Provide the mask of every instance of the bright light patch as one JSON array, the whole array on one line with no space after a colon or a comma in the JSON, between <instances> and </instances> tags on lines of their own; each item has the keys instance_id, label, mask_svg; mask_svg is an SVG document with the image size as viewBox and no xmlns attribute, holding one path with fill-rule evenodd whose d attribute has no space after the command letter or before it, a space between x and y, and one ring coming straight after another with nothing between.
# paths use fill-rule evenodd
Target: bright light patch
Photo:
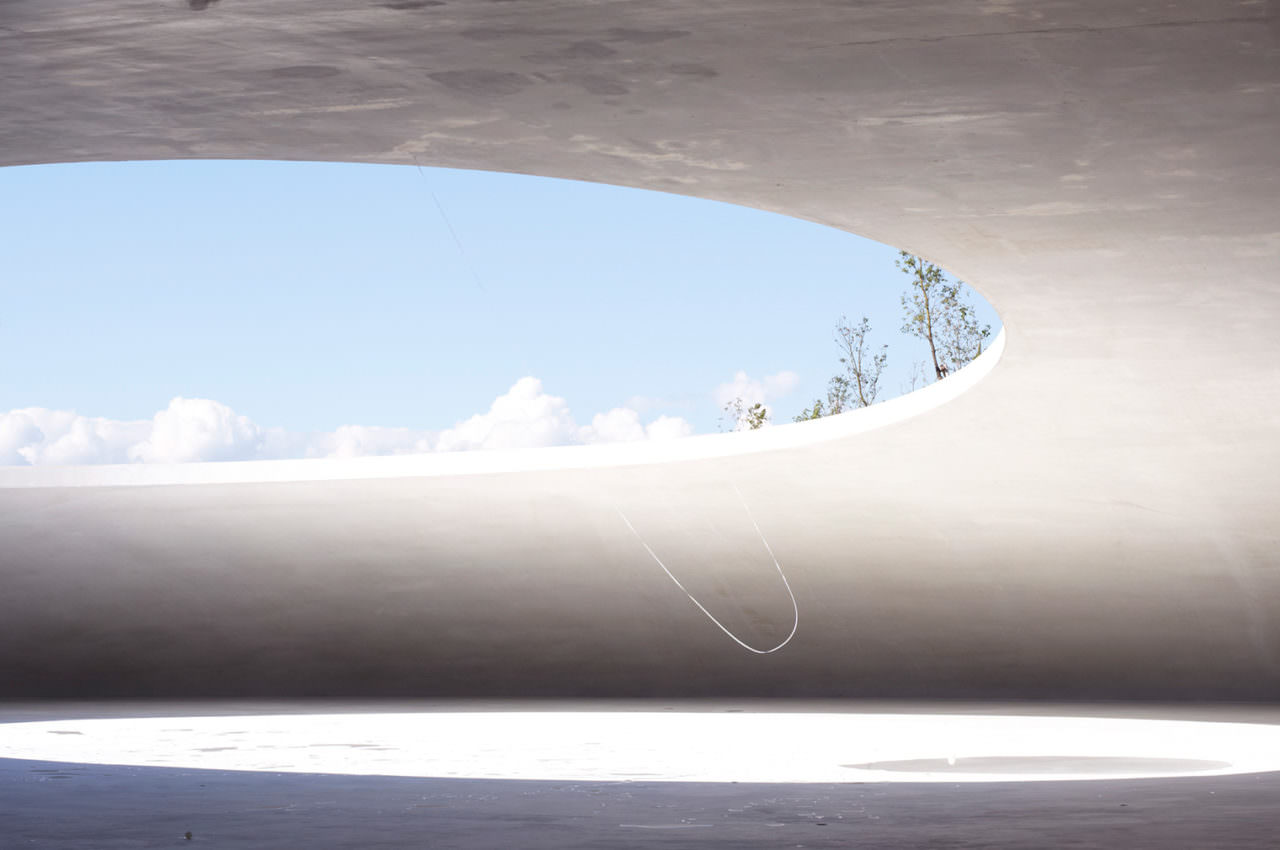
<instances>
[{"instance_id":1,"label":"bright light patch","mask_svg":"<svg viewBox=\"0 0 1280 850\"><path fill-rule=\"evenodd\" d=\"M1105 779L1249 773L1280 770L1280 727L1256 724L1132 719L950 715L571 712L493 712L132 718L19 723L0 726L0 757L66 762L230 770L403 776L598 781L813 782L963 782Z\"/></svg>"}]
</instances>

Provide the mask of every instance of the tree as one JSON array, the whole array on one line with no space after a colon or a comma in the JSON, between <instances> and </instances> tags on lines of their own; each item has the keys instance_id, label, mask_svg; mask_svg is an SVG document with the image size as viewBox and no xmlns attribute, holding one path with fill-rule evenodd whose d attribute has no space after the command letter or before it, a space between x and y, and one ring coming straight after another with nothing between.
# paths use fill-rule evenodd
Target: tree
<instances>
[{"instance_id":1,"label":"tree","mask_svg":"<svg viewBox=\"0 0 1280 850\"><path fill-rule=\"evenodd\" d=\"M928 383L928 372L925 361L913 361L910 373L908 379L900 384L899 394L907 394Z\"/></svg>"},{"instance_id":2,"label":"tree","mask_svg":"<svg viewBox=\"0 0 1280 850\"><path fill-rule=\"evenodd\" d=\"M955 288L947 291L940 324L937 335L940 353L950 363L950 371L956 371L979 356L990 333L990 325L979 327L974 308L960 299L961 284L957 284Z\"/></svg>"},{"instance_id":3,"label":"tree","mask_svg":"<svg viewBox=\"0 0 1280 850\"><path fill-rule=\"evenodd\" d=\"M979 326L975 309L967 300L967 290L962 282L950 279L941 268L915 255L901 251L895 265L912 280L900 300L904 312L901 332L921 338L928 345L928 359L913 364L908 384L903 384L903 393L928 383L929 365L937 381L979 357L990 334L990 325ZM876 348L868 342L872 324L865 315L856 325L843 315L835 330L835 341L840 352L841 372L830 379L825 404L820 398L794 418L797 423L872 405L877 401L880 380L887 363L887 343Z\"/></svg>"},{"instance_id":4,"label":"tree","mask_svg":"<svg viewBox=\"0 0 1280 850\"><path fill-rule=\"evenodd\" d=\"M724 405L725 416L721 417L722 421L727 417L731 424L730 430L758 430L770 419L770 413L768 408L760 402L747 406L740 395Z\"/></svg>"},{"instance_id":5,"label":"tree","mask_svg":"<svg viewBox=\"0 0 1280 850\"><path fill-rule=\"evenodd\" d=\"M878 394L879 380L887 361L887 344L882 345L877 352L868 344L867 337L871 329L870 321L865 315L857 325L851 324L845 316L836 327L836 341L841 353L840 361L844 366L844 375L833 379L841 379L848 396L845 406L866 407L874 403Z\"/></svg>"},{"instance_id":6,"label":"tree","mask_svg":"<svg viewBox=\"0 0 1280 850\"><path fill-rule=\"evenodd\" d=\"M767 408L761 403L756 403L747 409L744 422L749 430L754 430L761 428L769 419L769 413Z\"/></svg>"},{"instance_id":7,"label":"tree","mask_svg":"<svg viewBox=\"0 0 1280 850\"><path fill-rule=\"evenodd\" d=\"M832 415L840 413L850 406L850 385L847 377L837 374L831 378L828 384L827 399L827 415Z\"/></svg>"},{"instance_id":8,"label":"tree","mask_svg":"<svg viewBox=\"0 0 1280 850\"><path fill-rule=\"evenodd\" d=\"M823 403L820 399L815 401L813 407L804 409L801 413L792 418L794 422L799 422L812 420L820 418L824 415L823 407Z\"/></svg>"},{"instance_id":9,"label":"tree","mask_svg":"<svg viewBox=\"0 0 1280 850\"><path fill-rule=\"evenodd\" d=\"M794 421L803 421L840 413L850 409L871 406L877 399L880 378L887 361L887 345L882 345L877 352L867 341L871 328L869 320L865 315L857 325L851 324L845 316L835 328L835 341L841 353L839 361L843 366L843 373L833 376L829 381L825 409L822 400L815 401L813 407L805 409Z\"/></svg>"},{"instance_id":10,"label":"tree","mask_svg":"<svg viewBox=\"0 0 1280 850\"><path fill-rule=\"evenodd\" d=\"M976 358L981 352L983 343L990 333L990 325L979 327L973 307L963 299L964 287L963 282L949 280L941 268L903 250L894 264L911 278L910 289L900 297L905 316L901 331L926 341L936 379L940 380Z\"/></svg>"}]
</instances>

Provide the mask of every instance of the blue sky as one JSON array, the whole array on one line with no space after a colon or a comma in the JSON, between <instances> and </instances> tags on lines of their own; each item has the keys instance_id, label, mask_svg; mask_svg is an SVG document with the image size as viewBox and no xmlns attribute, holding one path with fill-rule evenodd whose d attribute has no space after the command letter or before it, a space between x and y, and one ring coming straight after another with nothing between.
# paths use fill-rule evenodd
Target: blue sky
<instances>
[{"instance_id":1,"label":"blue sky","mask_svg":"<svg viewBox=\"0 0 1280 850\"><path fill-rule=\"evenodd\" d=\"M177 161L36 166L0 169L0 231L6 234L0 319L0 412L35 408L121 422L150 421L176 397L214 401L262 429L313 434L352 424L437 432L485 412L523 377L541 382L527 397L563 399L552 413L583 427L613 409L635 410L641 426L659 416L682 420L694 433L716 431L726 382L764 393L782 423L822 393L837 364L831 329L842 314L871 317L878 340L891 344L885 395L896 395L923 344L900 335L899 295L907 279L894 268L895 249L839 231L761 211L667 194L525 176L379 165L216 161ZM985 320L998 327L997 315L975 295Z\"/></svg>"}]
</instances>

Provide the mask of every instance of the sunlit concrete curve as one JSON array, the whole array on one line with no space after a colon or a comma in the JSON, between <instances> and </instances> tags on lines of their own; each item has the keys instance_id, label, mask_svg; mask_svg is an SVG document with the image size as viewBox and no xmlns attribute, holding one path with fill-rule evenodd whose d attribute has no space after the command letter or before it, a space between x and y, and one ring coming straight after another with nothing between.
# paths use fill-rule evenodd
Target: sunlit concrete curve
<instances>
[{"instance_id":1,"label":"sunlit concrete curve","mask_svg":"<svg viewBox=\"0 0 1280 850\"><path fill-rule=\"evenodd\" d=\"M471 474L348 475L326 460L272 482L263 472L6 470L0 478L0 695L711 695L1275 700L1280 697L1279 362L1280 272L1280 10L1275 2L1190 2L1152 9L1102 2L612 4L394 3L357 8L334 1L86 6L18 0L0 10L0 164L183 157L327 159L498 169L683 192L813 219L925 254L975 285L1003 316L1004 354L982 381L931 410L874 428L781 446L630 463L529 461L525 467ZM652 561L646 544L727 629L752 645L771 645L793 625L765 540L794 590L800 625L782 651L757 656L730 641Z\"/></svg>"}]
</instances>

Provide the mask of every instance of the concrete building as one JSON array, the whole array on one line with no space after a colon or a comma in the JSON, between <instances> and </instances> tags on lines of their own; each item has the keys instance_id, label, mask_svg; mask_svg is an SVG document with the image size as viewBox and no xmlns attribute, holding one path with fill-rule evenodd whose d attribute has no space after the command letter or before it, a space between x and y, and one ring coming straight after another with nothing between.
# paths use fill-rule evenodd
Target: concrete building
<instances>
[{"instance_id":1,"label":"concrete building","mask_svg":"<svg viewBox=\"0 0 1280 850\"><path fill-rule=\"evenodd\" d=\"M1003 316L1006 337L977 364L920 395L834 420L672 444L421 458L117 468L0 470L0 682L10 721L174 712L170 707L17 700L486 698L491 709L537 698L655 700L692 709L805 707L855 713L882 699L907 712L983 711L1008 700L1030 713L1115 715L1276 723L1280 687L1280 333L1280 2L1191 0L1144 6L1084 0L842 3L478 2L134 2L89 5L17 0L0 7L0 164L197 157L345 160L504 170L665 190L768 209L849 230L928 256L976 286ZM279 779L219 772L210 782L241 846L292 846L285 824L252 811L255 795L351 800L343 846L496 846L621 846L683 842L688 835L636 820L653 805L758 813L694 831L730 846L894 841L945 846L1272 846L1276 775L970 786L949 796L916 786L592 785L593 790L485 779L494 803L460 803L479 780ZM135 813L112 839L173 832L162 809L214 817L153 767L108 780L89 770L70 783L40 783L17 761L4 763L0 830L37 846L92 846L107 805ZM405 808L379 821L376 801L424 796L454 800L429 824ZM839 805L884 813L849 831L797 815ZM243 703L186 705L184 713L263 711ZM291 818L287 828L316 829L330 814ZM600 815L592 793L629 813ZM1124 797L1103 811L1093 794Z\"/></svg>"}]
</instances>

